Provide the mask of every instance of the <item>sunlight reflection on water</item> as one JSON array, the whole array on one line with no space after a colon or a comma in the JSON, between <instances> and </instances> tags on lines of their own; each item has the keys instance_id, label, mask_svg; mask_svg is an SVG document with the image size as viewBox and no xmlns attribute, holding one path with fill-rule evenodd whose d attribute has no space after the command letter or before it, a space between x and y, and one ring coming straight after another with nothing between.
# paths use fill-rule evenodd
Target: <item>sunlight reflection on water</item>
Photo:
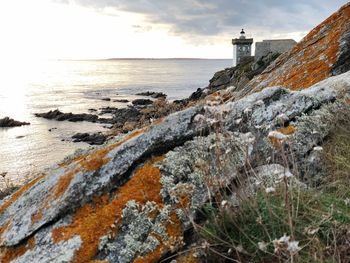
<instances>
[{"instance_id":1,"label":"sunlight reflection on water","mask_svg":"<svg viewBox=\"0 0 350 263\"><path fill-rule=\"evenodd\" d=\"M18 183L26 176L47 168L78 148L85 148L89 146L84 143L74 143L70 141L71 136L77 132L93 132L106 130L102 125L84 122L78 123L52 121L34 117L34 113L58 109L63 112L88 113L90 108L96 109L107 106L125 107L125 104L103 101L102 98L108 97L112 99L133 99L136 93L147 90L164 92L168 95L168 99L177 99L186 97L199 87L207 85L209 78L218 70L230 66L231 60L103 60L101 61L41 61L34 63L34 61L2 61L0 65L0 118L8 116L17 120L28 122L32 125L13 128L0 128L0 174L8 171L8 177ZM53 128L58 128L49 132Z\"/></svg>"}]
</instances>

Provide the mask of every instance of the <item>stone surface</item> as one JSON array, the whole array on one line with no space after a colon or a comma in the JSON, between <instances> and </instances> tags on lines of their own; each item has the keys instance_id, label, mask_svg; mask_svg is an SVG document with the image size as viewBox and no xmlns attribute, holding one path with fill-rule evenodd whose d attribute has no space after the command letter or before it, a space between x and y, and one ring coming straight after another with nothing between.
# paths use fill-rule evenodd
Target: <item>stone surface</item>
<instances>
[{"instance_id":1,"label":"stone surface","mask_svg":"<svg viewBox=\"0 0 350 263\"><path fill-rule=\"evenodd\" d=\"M0 119L0 127L14 127L26 125L30 125L30 123L17 121L8 117L3 117L5 118Z\"/></svg>"},{"instance_id":2,"label":"stone surface","mask_svg":"<svg viewBox=\"0 0 350 263\"><path fill-rule=\"evenodd\" d=\"M62 112L57 109L55 110L44 113L35 113L36 118L37 117L40 117L52 120L63 121L68 121L75 122L82 121L97 122L99 118L98 117L97 115L91 114L82 114L64 113Z\"/></svg>"},{"instance_id":3,"label":"stone surface","mask_svg":"<svg viewBox=\"0 0 350 263\"><path fill-rule=\"evenodd\" d=\"M236 86L214 93L198 104L159 120L141 130L117 137L107 145L79 152L55 166L47 173L30 182L0 202L0 262L87 262L94 260L116 262L157 262L170 253L175 253L185 246L184 234L196 217L197 210L221 188L229 189L235 194L246 181L262 179L268 188L270 180L274 181L282 176L295 177L307 183L319 180L320 173L313 167L321 167L322 163L318 155L324 141L336 123L337 117L349 107L350 89L350 73L347 69L347 61L338 65L328 63L333 55L323 41L328 40L330 48L337 46L328 35L332 35L336 43L343 35L344 18L348 18L349 3L319 27L310 33L302 43L276 62L284 64L285 76L273 65L260 77L265 80L258 89L248 89L256 86L249 86L245 91L254 93L232 101L224 100L223 95L236 92ZM304 75L304 84L299 75L309 71L317 56L317 48L326 57L328 67L318 67L323 73L314 77L315 81ZM301 46L307 57L294 68L299 71L293 79L287 78L290 68L298 57L293 55ZM264 88L278 79L282 85ZM292 91L293 87L306 88L299 91ZM336 57L342 57L341 51L337 50ZM336 74L346 72L330 78L333 70ZM228 81L219 77L217 83ZM157 114L148 110L145 114ZM291 58L286 62L286 56Z\"/></svg>"},{"instance_id":4,"label":"stone surface","mask_svg":"<svg viewBox=\"0 0 350 263\"><path fill-rule=\"evenodd\" d=\"M105 142L107 138L106 135L105 135L100 132L91 134L87 133L78 133L72 136L73 141L76 142L85 142L91 145L101 145Z\"/></svg>"},{"instance_id":5,"label":"stone surface","mask_svg":"<svg viewBox=\"0 0 350 263\"><path fill-rule=\"evenodd\" d=\"M293 151L301 167L307 167L310 153L327 135L332 126L331 114L337 114L345 105L336 99L350 95L350 72L328 79L306 90L293 92L281 87L272 87L223 106L197 106L171 115L159 123L117 139L106 146L71 157L42 177L33 181L6 199L0 207L1 241L0 257L5 260L16 246L24 246L23 253L16 256L15 262L24 262L37 257L43 262L57 262L64 256L68 262L82 262L89 259L109 260L113 262L149 262L160 259L164 255L183 246L183 233L190 226L189 211L195 217L195 212L209 198L208 193L229 185L239 176L247 161L257 167L264 165L284 165L278 154L281 149ZM273 141L268 136L273 131L288 134L286 141ZM273 164L267 158L275 155ZM203 187L214 180L209 189ZM162 156L165 152L165 156L154 159L152 155ZM223 128L218 134L218 126Z\"/></svg>"},{"instance_id":6,"label":"stone surface","mask_svg":"<svg viewBox=\"0 0 350 263\"><path fill-rule=\"evenodd\" d=\"M132 104L138 106L140 106L149 105L153 103L153 101L149 99L136 99L132 101Z\"/></svg>"},{"instance_id":7,"label":"stone surface","mask_svg":"<svg viewBox=\"0 0 350 263\"><path fill-rule=\"evenodd\" d=\"M147 91L145 92L138 93L135 95L142 96L149 96L153 98L164 98L164 99L168 96L162 92L157 92Z\"/></svg>"},{"instance_id":8,"label":"stone surface","mask_svg":"<svg viewBox=\"0 0 350 263\"><path fill-rule=\"evenodd\" d=\"M350 3L346 3L339 11L335 13L315 28L291 50L283 54L260 75L254 78L244 90L243 95L251 92L255 92L269 86L274 86L281 85L293 90L298 90L307 88L330 76L346 72L350 69L349 55L350 47L349 41L350 29Z\"/></svg>"},{"instance_id":9,"label":"stone surface","mask_svg":"<svg viewBox=\"0 0 350 263\"><path fill-rule=\"evenodd\" d=\"M255 45L255 59L258 60L267 55L270 53L277 53L281 54L289 50L293 47L294 47L297 42L295 40L291 39L276 39L274 40L264 40L261 42L256 42Z\"/></svg>"}]
</instances>

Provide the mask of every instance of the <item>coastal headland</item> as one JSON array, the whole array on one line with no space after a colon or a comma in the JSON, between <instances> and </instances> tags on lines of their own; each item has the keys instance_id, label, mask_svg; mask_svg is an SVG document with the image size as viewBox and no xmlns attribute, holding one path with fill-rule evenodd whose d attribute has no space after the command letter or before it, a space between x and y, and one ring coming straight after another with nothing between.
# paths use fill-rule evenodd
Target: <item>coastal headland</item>
<instances>
[{"instance_id":1,"label":"coastal headland","mask_svg":"<svg viewBox=\"0 0 350 263\"><path fill-rule=\"evenodd\" d=\"M215 252L240 262L254 262L258 256L268 262L297 262L298 258L306 257L314 248L317 259L339 258L341 263L349 259L350 192L341 192L341 202L334 192L324 192L320 198L308 199L328 177L328 164L323 154L339 125L347 125L350 115L350 3L348 3L315 28L302 40L290 50L282 54L269 54L258 61L248 61L233 68L227 68L215 74L208 87L198 90L187 99L171 102L164 100L164 95L150 93L141 95L152 96L152 100L137 101L127 109L103 109L112 113L116 132L108 136L107 141L97 138L102 145L67 158L53 167L50 171L34 179L0 201L0 262L204 262ZM259 234L266 232L270 239L242 241L247 235L240 235L241 244L234 243L230 249L223 250L239 233L234 227L224 230L233 235L227 241L218 230L226 227L225 220L217 221L229 211L237 215L246 200L259 200L251 203L259 207L260 214L252 219L257 226L266 225ZM281 217L286 219L276 233L266 231L269 222L266 216L276 205L258 206L270 196L278 198L278 192L282 195ZM101 121L97 115L76 115L53 111L37 116L72 121L82 120ZM298 227L299 209L306 213L308 206L314 216L320 211L321 216L305 227ZM333 225L339 231L335 242L321 239ZM325 201L328 210L323 210L323 198L331 193L335 194ZM212 222L212 211L220 211ZM293 203L297 195L305 198ZM308 249L317 239L318 245ZM231 217L232 222L240 221L235 217ZM91 135L76 136L83 139ZM212 240L220 243L219 249Z\"/></svg>"}]
</instances>

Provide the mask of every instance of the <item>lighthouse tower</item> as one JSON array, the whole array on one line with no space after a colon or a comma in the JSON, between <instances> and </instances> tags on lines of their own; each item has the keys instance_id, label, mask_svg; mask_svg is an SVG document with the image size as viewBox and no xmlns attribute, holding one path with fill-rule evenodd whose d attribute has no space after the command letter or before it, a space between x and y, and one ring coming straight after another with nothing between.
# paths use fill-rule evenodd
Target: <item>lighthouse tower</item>
<instances>
[{"instance_id":1,"label":"lighthouse tower","mask_svg":"<svg viewBox=\"0 0 350 263\"><path fill-rule=\"evenodd\" d=\"M253 38L248 38L247 40L245 33L243 29L242 30L240 33L240 37L238 38L232 39L233 49L233 65L234 67L238 65L242 60L242 58L251 56L251 46L253 42Z\"/></svg>"}]
</instances>

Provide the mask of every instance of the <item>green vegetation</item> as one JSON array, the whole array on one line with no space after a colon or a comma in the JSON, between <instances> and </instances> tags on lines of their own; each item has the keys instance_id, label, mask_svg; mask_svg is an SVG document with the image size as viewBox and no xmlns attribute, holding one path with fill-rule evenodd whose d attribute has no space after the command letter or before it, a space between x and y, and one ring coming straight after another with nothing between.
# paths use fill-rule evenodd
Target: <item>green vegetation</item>
<instances>
[{"instance_id":1,"label":"green vegetation","mask_svg":"<svg viewBox=\"0 0 350 263\"><path fill-rule=\"evenodd\" d=\"M204 208L205 223L197 228L209 255L216 262L350 262L350 107L348 112L338 115L335 120L336 125L329 137L323 145L325 166L328 174L317 188L309 188L299 183L295 177L289 178L285 176L271 188L259 188L254 194L250 194L249 188L233 201L232 196L224 194Z\"/></svg>"},{"instance_id":2,"label":"green vegetation","mask_svg":"<svg viewBox=\"0 0 350 263\"><path fill-rule=\"evenodd\" d=\"M224 257L228 257L241 262L275 262L289 260L296 262L320 262L324 261L335 262L347 252L348 244L341 244L345 234L350 230L350 209L344 200L327 193L295 187L286 190L281 184L273 193L267 193L261 190L254 197L242 201L238 208L231 208L207 206L205 210L208 220L201 230L201 235L213 246L211 250L215 250ZM284 235L289 236L289 241L284 243L279 241ZM299 243L292 243L298 247L288 249L288 244L294 240ZM288 196L288 202L285 201Z\"/></svg>"}]
</instances>

